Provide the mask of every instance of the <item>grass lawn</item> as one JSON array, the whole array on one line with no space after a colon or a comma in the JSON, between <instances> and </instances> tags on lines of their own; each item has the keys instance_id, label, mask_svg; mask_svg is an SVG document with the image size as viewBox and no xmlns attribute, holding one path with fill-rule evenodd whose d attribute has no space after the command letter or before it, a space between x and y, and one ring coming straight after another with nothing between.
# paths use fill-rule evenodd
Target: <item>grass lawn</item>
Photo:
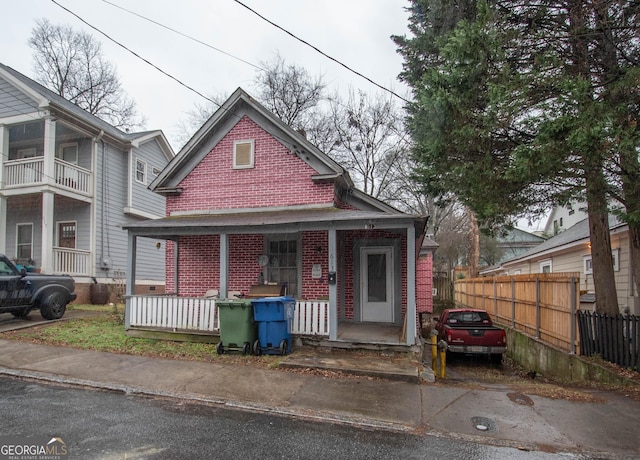
<instances>
[{"instance_id":1,"label":"grass lawn","mask_svg":"<svg viewBox=\"0 0 640 460\"><path fill-rule=\"evenodd\" d=\"M70 305L69 311L76 310L92 311L100 313L86 317L54 322L33 327L1 333L0 338L42 344L52 345L107 352L173 359L192 360L211 362L245 364L256 364L266 367L276 367L280 360L281 356L244 356L237 354L225 354L219 357L216 352L216 344L183 342L128 337L125 333L124 324L124 306Z\"/></svg>"}]
</instances>

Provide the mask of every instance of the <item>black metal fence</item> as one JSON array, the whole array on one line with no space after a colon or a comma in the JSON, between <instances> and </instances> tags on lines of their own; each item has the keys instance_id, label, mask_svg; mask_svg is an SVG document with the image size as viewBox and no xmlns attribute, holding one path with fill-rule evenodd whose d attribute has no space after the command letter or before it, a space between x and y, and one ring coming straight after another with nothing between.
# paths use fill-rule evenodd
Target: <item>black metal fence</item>
<instances>
[{"instance_id":1,"label":"black metal fence","mask_svg":"<svg viewBox=\"0 0 640 460\"><path fill-rule=\"evenodd\" d=\"M629 315L610 315L580 310L577 313L577 317L580 340L580 353L584 356L600 355L603 359L640 372L640 317Z\"/></svg>"}]
</instances>

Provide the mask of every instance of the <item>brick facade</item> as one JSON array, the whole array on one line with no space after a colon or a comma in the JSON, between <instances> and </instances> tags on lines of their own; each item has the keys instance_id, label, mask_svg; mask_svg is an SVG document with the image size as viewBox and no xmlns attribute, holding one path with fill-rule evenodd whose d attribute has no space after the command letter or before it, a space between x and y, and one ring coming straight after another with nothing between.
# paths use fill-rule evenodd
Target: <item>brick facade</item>
<instances>
[{"instance_id":1,"label":"brick facade","mask_svg":"<svg viewBox=\"0 0 640 460\"><path fill-rule=\"evenodd\" d=\"M357 209L337 198L332 181L313 182L312 177L318 173L248 117L244 116L180 183L182 194L168 196L166 202L167 215L177 212L204 211L306 205L332 204L341 209ZM200 236L182 236L178 238L179 258L179 296L203 296L209 289L220 289L220 235L204 235ZM393 245L399 241L399 252L401 271L401 294L402 316L406 313L407 297L407 243L405 234L390 231L372 230L349 230L338 234L338 259L336 263L339 278L344 277L344 292L337 293L339 299L344 298L344 312L347 320L354 320L354 292L354 246L357 240L375 239L382 244ZM301 298L309 300L327 299L329 294L328 275L328 230L303 232L301 236ZM258 257L265 252L265 234L229 234L228 290L246 293L251 286L259 282L263 268L258 263ZM417 262L417 313L431 311L431 281L432 257ZM233 169L233 149L235 140L254 140L254 168ZM174 273L174 243L168 241L166 247L166 292L175 292ZM320 269L320 278L313 278L314 266ZM337 287L339 292L343 286L339 280Z\"/></svg>"},{"instance_id":2,"label":"brick facade","mask_svg":"<svg viewBox=\"0 0 640 460\"><path fill-rule=\"evenodd\" d=\"M236 125L206 156L179 185L184 190L181 195L167 197L166 207L168 215L175 211L188 211L218 209L247 208L317 204L332 204L334 199L334 185L330 183L314 183L311 178L315 171L245 115ZM251 140L255 141L254 167L246 169L233 169L233 146L235 140Z\"/></svg>"}]
</instances>

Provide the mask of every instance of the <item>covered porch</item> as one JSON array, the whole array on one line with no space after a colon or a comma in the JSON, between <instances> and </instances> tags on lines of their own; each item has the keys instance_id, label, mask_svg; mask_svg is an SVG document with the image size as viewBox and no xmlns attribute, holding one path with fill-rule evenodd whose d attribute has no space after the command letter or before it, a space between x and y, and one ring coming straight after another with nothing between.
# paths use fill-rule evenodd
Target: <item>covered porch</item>
<instances>
[{"instance_id":1,"label":"covered porch","mask_svg":"<svg viewBox=\"0 0 640 460\"><path fill-rule=\"evenodd\" d=\"M346 348L354 344L411 347L417 343L416 282L415 271L417 239L421 240L426 218L397 214L337 209L332 207L320 209L279 210L176 216L134 224L127 227L129 238L125 326L130 335L152 332L199 335L201 340L215 340L220 328L215 298L206 298L206 292L215 288L220 299L230 298L233 291L245 292L264 275L264 282L273 281L274 273L281 273L269 267L259 268L256 261L272 257L267 249L269 238L295 240L297 275L286 282L287 294L296 298L295 315L292 326L293 337L305 343ZM135 269L138 237L167 240L167 286L174 294L159 296L135 296ZM367 259L359 260L371 253L376 257L386 256L382 279L387 276L385 295L390 299L387 307L366 305L367 292L378 293L379 287L366 288ZM196 273L185 273L188 263L198 264Z\"/></svg>"}]
</instances>

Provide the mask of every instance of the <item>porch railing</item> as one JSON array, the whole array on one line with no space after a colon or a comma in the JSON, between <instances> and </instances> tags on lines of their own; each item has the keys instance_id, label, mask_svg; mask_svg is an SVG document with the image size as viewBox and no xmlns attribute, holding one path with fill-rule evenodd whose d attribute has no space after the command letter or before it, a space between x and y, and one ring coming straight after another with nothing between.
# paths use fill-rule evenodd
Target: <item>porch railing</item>
<instances>
[{"instance_id":1,"label":"porch railing","mask_svg":"<svg viewBox=\"0 0 640 460\"><path fill-rule=\"evenodd\" d=\"M56 183L64 188L72 190L89 196L91 192L91 172L70 163L55 158L55 170L54 175Z\"/></svg>"},{"instance_id":2,"label":"porch railing","mask_svg":"<svg viewBox=\"0 0 640 460\"><path fill-rule=\"evenodd\" d=\"M68 274L75 276L90 276L90 251L58 247L53 248L54 273Z\"/></svg>"},{"instance_id":3,"label":"porch railing","mask_svg":"<svg viewBox=\"0 0 640 460\"><path fill-rule=\"evenodd\" d=\"M218 310L214 299L189 297L159 296L132 296L128 298L130 305L129 318L131 326L163 328L173 330L192 330L213 332L219 330Z\"/></svg>"},{"instance_id":4,"label":"porch railing","mask_svg":"<svg viewBox=\"0 0 640 460\"><path fill-rule=\"evenodd\" d=\"M195 297L153 296L129 296L129 324L133 327L150 327L167 329L171 330L188 329L205 332L219 331L219 322L218 309L214 299ZM292 326L292 335L318 335L329 336L328 317L328 301L297 301Z\"/></svg>"},{"instance_id":5,"label":"porch railing","mask_svg":"<svg viewBox=\"0 0 640 460\"><path fill-rule=\"evenodd\" d=\"M47 178L44 173L44 157L35 157L17 160L12 160L4 162L4 177L5 187L14 187L39 184L47 182ZM87 195L91 195L91 171L85 169L56 158L54 164L54 178L55 184L63 188Z\"/></svg>"},{"instance_id":6,"label":"porch railing","mask_svg":"<svg viewBox=\"0 0 640 460\"><path fill-rule=\"evenodd\" d=\"M292 334L307 335L316 335L329 336L329 330L328 311L329 305L327 301L297 301L292 328Z\"/></svg>"},{"instance_id":7,"label":"porch railing","mask_svg":"<svg viewBox=\"0 0 640 460\"><path fill-rule=\"evenodd\" d=\"M37 184L43 182L44 161L43 157L34 157L25 159L6 161L4 163L4 182L6 187L13 186L17 186Z\"/></svg>"}]
</instances>

